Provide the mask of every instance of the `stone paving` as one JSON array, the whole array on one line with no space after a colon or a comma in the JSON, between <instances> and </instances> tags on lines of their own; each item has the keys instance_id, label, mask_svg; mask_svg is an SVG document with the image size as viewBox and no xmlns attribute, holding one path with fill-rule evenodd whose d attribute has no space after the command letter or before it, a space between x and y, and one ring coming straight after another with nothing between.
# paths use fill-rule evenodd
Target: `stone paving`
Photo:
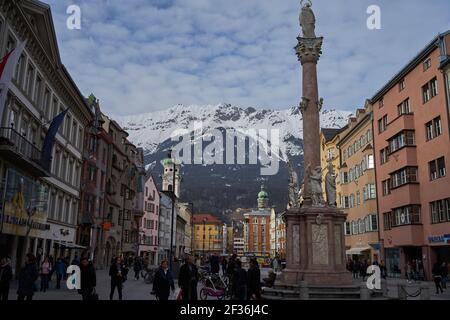
<instances>
[{"instance_id":1,"label":"stone paving","mask_svg":"<svg viewBox=\"0 0 450 320\"><path fill-rule=\"evenodd\" d=\"M155 296L151 295L152 285L144 282L142 278L138 280L134 280L134 272L130 271L128 279L124 284L123 293L123 300L156 300ZM61 281L61 289L55 289L56 284L55 275L49 285L47 292L36 292L33 298L35 300L81 300L81 296L75 291L66 289L65 281ZM97 285L96 290L99 296L100 300L109 300L110 280L107 270L97 270ZM434 283L430 282L418 282L406 285L406 291L411 294L415 293L417 289L416 285L426 285L431 289L431 300L450 300L450 284L443 294L436 294L435 291ZM393 298L398 297L398 283L406 284L406 280L402 279L388 279L388 297ZM13 300L17 298L16 292L17 288L17 282L12 282L10 290L9 299ZM261 278L267 277L269 269L261 269ZM113 300L118 300L118 294L116 290ZM408 300L417 300L420 298L408 298ZM361 282L361 280L354 280L355 284ZM201 285L199 285L199 290L201 289ZM175 279L175 284L178 282ZM36 283L39 285L39 281Z\"/></svg>"}]
</instances>

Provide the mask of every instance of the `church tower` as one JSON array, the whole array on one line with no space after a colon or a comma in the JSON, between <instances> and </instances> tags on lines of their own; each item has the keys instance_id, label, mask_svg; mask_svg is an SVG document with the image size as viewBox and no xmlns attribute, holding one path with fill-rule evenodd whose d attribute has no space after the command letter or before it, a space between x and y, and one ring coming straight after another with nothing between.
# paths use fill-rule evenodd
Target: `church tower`
<instances>
[{"instance_id":1,"label":"church tower","mask_svg":"<svg viewBox=\"0 0 450 320\"><path fill-rule=\"evenodd\" d=\"M163 159L162 163L163 165L163 176L162 191L174 191L175 196L179 199L180 193L180 186L181 178L180 169L180 165L175 159L173 155L173 151L174 150L170 149L167 158Z\"/></svg>"},{"instance_id":2,"label":"church tower","mask_svg":"<svg viewBox=\"0 0 450 320\"><path fill-rule=\"evenodd\" d=\"M263 210L269 207L269 197L264 185L261 186L261 190L258 194L257 203L258 201L258 208L259 210Z\"/></svg>"}]
</instances>

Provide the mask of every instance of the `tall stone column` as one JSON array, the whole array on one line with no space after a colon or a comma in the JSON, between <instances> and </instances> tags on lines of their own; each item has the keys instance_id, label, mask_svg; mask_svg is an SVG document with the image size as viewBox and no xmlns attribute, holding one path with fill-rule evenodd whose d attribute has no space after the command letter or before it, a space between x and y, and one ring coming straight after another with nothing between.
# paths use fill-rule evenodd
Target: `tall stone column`
<instances>
[{"instance_id":1,"label":"tall stone column","mask_svg":"<svg viewBox=\"0 0 450 320\"><path fill-rule=\"evenodd\" d=\"M303 95L300 104L300 108L303 118L304 165L305 170L304 179L304 190L303 197L305 205L311 205L311 193L310 178L311 170L321 166L320 155L320 116L319 114L322 103L319 97L318 91L317 68L317 64L321 54L323 37L313 38L309 38L297 37L298 43L295 49L299 60L302 66L302 71Z\"/></svg>"},{"instance_id":2,"label":"tall stone column","mask_svg":"<svg viewBox=\"0 0 450 320\"><path fill-rule=\"evenodd\" d=\"M320 155L320 112L323 100L319 99L317 75L317 66L321 53L323 38L315 36L315 17L309 1L302 9L300 16L300 22L303 32L303 37L297 37L298 43L295 48L296 54L302 66L303 87L300 108L303 118L304 166L305 170L304 174L303 203L301 207L293 207L287 210L285 217L287 228L287 265L282 278L282 283L293 284L335 286L347 285L351 283L351 275L346 269L344 227L346 215L331 203L327 204L323 201L322 178ZM331 181L326 181L331 190L333 185Z\"/></svg>"}]
</instances>

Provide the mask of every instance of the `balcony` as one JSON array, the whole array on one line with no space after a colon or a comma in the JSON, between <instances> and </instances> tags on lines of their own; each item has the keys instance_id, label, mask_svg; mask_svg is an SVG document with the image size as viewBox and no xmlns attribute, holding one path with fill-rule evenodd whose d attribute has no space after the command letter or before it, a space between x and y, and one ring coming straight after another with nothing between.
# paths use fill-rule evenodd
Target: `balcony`
<instances>
[{"instance_id":1,"label":"balcony","mask_svg":"<svg viewBox=\"0 0 450 320\"><path fill-rule=\"evenodd\" d=\"M18 167L36 177L49 177L50 173L45 170L41 165L40 161L41 157L41 150L23 136L13 128L1 127L0 130L0 156L1 156Z\"/></svg>"}]
</instances>

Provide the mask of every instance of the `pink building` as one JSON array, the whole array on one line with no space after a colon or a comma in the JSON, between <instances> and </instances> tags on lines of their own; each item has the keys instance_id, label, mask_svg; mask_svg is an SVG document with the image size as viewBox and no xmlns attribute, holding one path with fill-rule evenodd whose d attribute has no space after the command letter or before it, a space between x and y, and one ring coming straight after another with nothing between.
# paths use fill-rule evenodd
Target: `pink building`
<instances>
[{"instance_id":1,"label":"pink building","mask_svg":"<svg viewBox=\"0 0 450 320\"><path fill-rule=\"evenodd\" d=\"M150 265L157 265L158 263L157 258L158 254L158 232L159 218L160 198L158 190L153 177L149 172L146 177L144 199L144 214L142 218L139 233L140 233L139 256L148 257Z\"/></svg>"}]
</instances>

